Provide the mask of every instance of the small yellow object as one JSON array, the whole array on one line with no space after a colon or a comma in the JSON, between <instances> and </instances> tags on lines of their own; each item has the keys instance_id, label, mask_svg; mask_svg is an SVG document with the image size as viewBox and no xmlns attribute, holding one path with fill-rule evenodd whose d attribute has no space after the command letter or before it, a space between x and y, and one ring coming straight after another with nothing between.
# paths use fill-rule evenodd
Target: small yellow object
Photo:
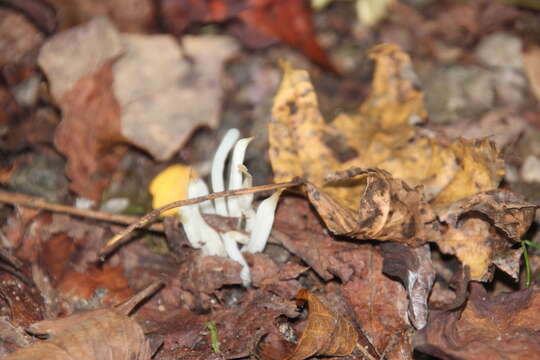
<instances>
[{"instance_id":1,"label":"small yellow object","mask_svg":"<svg viewBox=\"0 0 540 360\"><path fill-rule=\"evenodd\" d=\"M153 197L152 207L155 209L165 205L169 203L181 200L186 199L187 195L187 189L190 178L199 176L188 166L178 164L176 165L172 165L161 172L150 182L149 190ZM164 216L173 216L177 214L177 209L172 209L161 214Z\"/></svg>"}]
</instances>

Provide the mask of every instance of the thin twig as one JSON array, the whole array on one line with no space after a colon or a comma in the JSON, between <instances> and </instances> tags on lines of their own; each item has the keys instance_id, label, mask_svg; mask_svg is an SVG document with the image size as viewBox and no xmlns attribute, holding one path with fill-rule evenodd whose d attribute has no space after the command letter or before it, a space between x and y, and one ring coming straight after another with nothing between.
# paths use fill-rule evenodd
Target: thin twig
<instances>
[{"instance_id":1,"label":"thin twig","mask_svg":"<svg viewBox=\"0 0 540 360\"><path fill-rule=\"evenodd\" d=\"M289 182L257 186L243 189L230 190L211 194L194 198L173 202L156 209L148 213L133 223L128 227L109 240L102 248L99 253L99 255L102 260L119 246L128 241L128 236L135 230L143 227L158 217L164 212L171 209L203 202L209 200L213 200L219 198L233 196L248 194L286 188L302 185L303 181L299 179Z\"/></svg>"},{"instance_id":2,"label":"thin twig","mask_svg":"<svg viewBox=\"0 0 540 360\"><path fill-rule=\"evenodd\" d=\"M90 210L76 208L72 206L48 202L40 198L18 193L4 191L0 190L0 203L4 203L43 210L61 213L87 218L125 225L129 225L138 220L138 217L119 214L113 214ZM163 232L163 228L161 224L154 224L151 229L155 231Z\"/></svg>"}]
</instances>

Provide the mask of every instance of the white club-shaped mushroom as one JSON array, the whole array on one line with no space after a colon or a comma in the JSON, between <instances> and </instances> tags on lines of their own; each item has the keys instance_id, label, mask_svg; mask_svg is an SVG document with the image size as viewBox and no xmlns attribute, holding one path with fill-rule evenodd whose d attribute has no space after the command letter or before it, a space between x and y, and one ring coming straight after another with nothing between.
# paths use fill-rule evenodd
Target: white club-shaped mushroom
<instances>
[{"instance_id":1,"label":"white club-shaped mushroom","mask_svg":"<svg viewBox=\"0 0 540 360\"><path fill-rule=\"evenodd\" d=\"M228 130L217 149L213 159L211 172L212 192L220 192L225 190L224 177L225 162L230 151L237 141L240 135L238 129L232 129ZM226 200L224 198L214 199L216 212L218 215L225 216L229 215L227 208Z\"/></svg>"},{"instance_id":2,"label":"white club-shaped mushroom","mask_svg":"<svg viewBox=\"0 0 540 360\"><path fill-rule=\"evenodd\" d=\"M231 190L239 189L243 187L243 170L239 167L243 167L243 163L247 147L253 138L242 138L235 145L230 163L230 168L228 189ZM241 199L247 195L241 195L239 196L232 196L227 199L229 214L232 217L238 217L242 216Z\"/></svg>"},{"instance_id":3,"label":"white club-shaped mushroom","mask_svg":"<svg viewBox=\"0 0 540 360\"><path fill-rule=\"evenodd\" d=\"M264 250L274 222L275 212L279 198L283 190L278 190L273 195L261 202L257 210L253 226L248 244L243 247L242 251L246 251L252 253L262 252Z\"/></svg>"},{"instance_id":4,"label":"white club-shaped mushroom","mask_svg":"<svg viewBox=\"0 0 540 360\"><path fill-rule=\"evenodd\" d=\"M202 248L203 254L206 255L227 256L226 252L219 233L205 222L200 212L200 204L195 204L181 208L179 215L189 242L195 248ZM208 190L202 179L193 179L188 185L188 198L202 196L208 194Z\"/></svg>"}]
</instances>

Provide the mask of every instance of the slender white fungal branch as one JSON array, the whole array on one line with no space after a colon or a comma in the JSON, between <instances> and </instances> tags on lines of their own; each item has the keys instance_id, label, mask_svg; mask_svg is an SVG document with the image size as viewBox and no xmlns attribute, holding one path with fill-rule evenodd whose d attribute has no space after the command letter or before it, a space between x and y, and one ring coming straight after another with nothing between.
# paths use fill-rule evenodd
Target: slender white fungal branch
<instances>
[{"instance_id":1,"label":"slender white fungal branch","mask_svg":"<svg viewBox=\"0 0 540 360\"><path fill-rule=\"evenodd\" d=\"M265 247L273 225L275 212L279 198L283 190L278 190L270 197L261 202L257 210L254 223L249 242L247 244L242 250L253 253L262 252Z\"/></svg>"},{"instance_id":2,"label":"slender white fungal branch","mask_svg":"<svg viewBox=\"0 0 540 360\"><path fill-rule=\"evenodd\" d=\"M243 175L241 167L243 165L245 154L247 147L253 138L245 138L239 140L234 147L233 153L230 164L229 185L229 190L241 189L243 185ZM242 214L241 208L239 202L241 197L246 195L232 196L227 199L229 212L229 216L234 217L240 217Z\"/></svg>"},{"instance_id":3,"label":"slender white fungal branch","mask_svg":"<svg viewBox=\"0 0 540 360\"><path fill-rule=\"evenodd\" d=\"M211 172L211 180L213 192L220 192L225 190L224 180L223 175L226 159L230 151L233 147L238 139L240 134L237 129L230 129L223 138L214 155ZM216 212L220 216L229 216L225 198L214 199Z\"/></svg>"},{"instance_id":4,"label":"slender white fungal branch","mask_svg":"<svg viewBox=\"0 0 540 360\"><path fill-rule=\"evenodd\" d=\"M275 211L282 190L279 190L270 197L261 202L256 212L252 206L253 194L249 194L231 197L226 200L222 198L214 200L214 204L210 201L183 207L180 216L189 242L195 248L201 248L204 255L227 256L242 265L240 276L246 288L251 283L251 279L249 266L238 247L239 243L244 245L242 251L254 253L264 251L274 220ZM247 169L243 164L246 150L252 138L246 138L238 140L240 132L236 129L230 129L223 138L217 150L213 160L211 175L212 188L214 192L225 191L224 175L225 164L231 150L234 147L230 162L228 189L233 190L252 186L252 178ZM208 214L214 214L242 218L246 221L240 221L238 231L218 232L204 221L201 212ZM192 179L188 186L188 198L208 195L208 187L201 179Z\"/></svg>"}]
</instances>

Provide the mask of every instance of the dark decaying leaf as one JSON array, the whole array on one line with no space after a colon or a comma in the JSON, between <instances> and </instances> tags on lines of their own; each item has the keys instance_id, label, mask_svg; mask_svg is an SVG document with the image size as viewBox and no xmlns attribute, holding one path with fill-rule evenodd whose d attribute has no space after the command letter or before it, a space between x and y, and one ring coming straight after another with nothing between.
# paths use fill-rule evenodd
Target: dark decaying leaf
<instances>
[{"instance_id":1,"label":"dark decaying leaf","mask_svg":"<svg viewBox=\"0 0 540 360\"><path fill-rule=\"evenodd\" d=\"M357 345L359 336L354 326L351 322L341 315L337 314L333 311L313 294L303 288L297 295L298 300L307 302L309 309L307 325L290 360L302 360L315 355L330 356L342 356L351 354Z\"/></svg>"},{"instance_id":2,"label":"dark decaying leaf","mask_svg":"<svg viewBox=\"0 0 540 360\"><path fill-rule=\"evenodd\" d=\"M414 339L415 348L421 351L443 359L469 359L473 360L488 359L530 359L537 358L540 351L539 333L540 329L540 287L536 285L526 289L510 293L503 293L496 295L488 295L482 284L476 283L471 283L471 294L464 308L457 311L432 311L427 327L417 334Z\"/></svg>"},{"instance_id":3,"label":"dark decaying leaf","mask_svg":"<svg viewBox=\"0 0 540 360\"><path fill-rule=\"evenodd\" d=\"M73 360L77 359L98 360L148 360L151 356L150 345L138 323L131 319L127 315L137 303L154 292L160 284L154 284L141 291L129 301L115 308L105 308L77 314L68 317L52 320L41 321L30 326L29 331L35 334L50 335L49 340L36 342L30 346L9 355L4 359L13 360L20 359L31 360L44 359Z\"/></svg>"},{"instance_id":4,"label":"dark decaying leaf","mask_svg":"<svg viewBox=\"0 0 540 360\"><path fill-rule=\"evenodd\" d=\"M418 246L428 241L428 235L435 218L430 206L424 201L421 193L416 189L411 188L401 180L395 179L386 171L377 169L368 169L352 168L346 171L336 173L327 177L328 183L323 190L310 183L307 184L307 192L310 200L315 207L330 230L336 234L349 236L363 240L368 239L387 240L403 242L413 246ZM362 182L366 182L355 209L351 209L326 193L325 190L330 192L334 183L348 184L358 187Z\"/></svg>"},{"instance_id":5,"label":"dark decaying leaf","mask_svg":"<svg viewBox=\"0 0 540 360\"><path fill-rule=\"evenodd\" d=\"M430 247L426 244L420 247L412 248L405 244L397 243L383 243L381 247L383 258L383 272L388 275L398 277L404 284L408 294L409 300L409 306L408 311L409 319L416 329L423 329L427 323L428 315L428 298L435 279L436 274L431 261Z\"/></svg>"}]
</instances>

